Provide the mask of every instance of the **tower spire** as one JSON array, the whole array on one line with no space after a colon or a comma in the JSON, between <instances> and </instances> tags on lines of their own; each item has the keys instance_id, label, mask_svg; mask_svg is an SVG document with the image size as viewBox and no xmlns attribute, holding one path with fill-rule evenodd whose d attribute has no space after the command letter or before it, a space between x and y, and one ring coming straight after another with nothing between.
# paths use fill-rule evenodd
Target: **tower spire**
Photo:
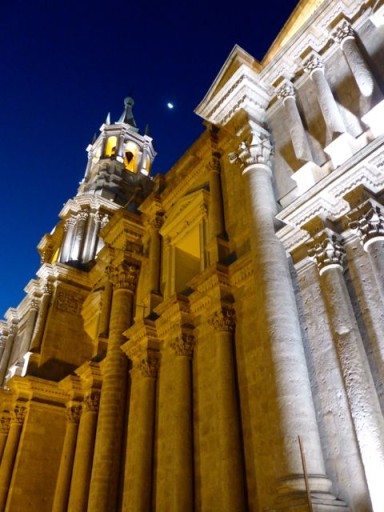
<instances>
[{"instance_id":1,"label":"tower spire","mask_svg":"<svg viewBox=\"0 0 384 512\"><path fill-rule=\"evenodd\" d=\"M137 126L132 112L132 108L134 104L134 100L130 97L126 97L124 101L125 108L124 111L118 121L118 123L123 123L128 124L137 130Z\"/></svg>"}]
</instances>

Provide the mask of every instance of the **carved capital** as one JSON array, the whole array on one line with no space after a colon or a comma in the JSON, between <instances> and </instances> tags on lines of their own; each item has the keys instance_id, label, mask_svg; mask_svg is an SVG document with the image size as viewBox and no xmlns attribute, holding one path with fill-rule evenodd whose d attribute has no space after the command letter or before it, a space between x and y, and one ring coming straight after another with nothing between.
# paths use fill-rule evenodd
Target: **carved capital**
<instances>
[{"instance_id":1,"label":"carved capital","mask_svg":"<svg viewBox=\"0 0 384 512\"><path fill-rule=\"evenodd\" d=\"M64 230L65 232L68 231L69 228L74 226L76 223L76 218L72 216L65 221L64 226Z\"/></svg>"},{"instance_id":2,"label":"carved capital","mask_svg":"<svg viewBox=\"0 0 384 512\"><path fill-rule=\"evenodd\" d=\"M156 358L152 357L148 357L144 359L143 359L138 363L136 367L140 372L143 377L156 378L158 373L159 367L159 360Z\"/></svg>"},{"instance_id":3,"label":"carved capital","mask_svg":"<svg viewBox=\"0 0 384 512\"><path fill-rule=\"evenodd\" d=\"M16 405L11 413L11 417L10 422L12 424L22 425L24 421L27 410L27 407L20 405Z\"/></svg>"},{"instance_id":4,"label":"carved capital","mask_svg":"<svg viewBox=\"0 0 384 512\"><path fill-rule=\"evenodd\" d=\"M80 405L71 405L66 408L66 416L67 422L76 424L79 423L80 418L82 409Z\"/></svg>"},{"instance_id":5,"label":"carved capital","mask_svg":"<svg viewBox=\"0 0 384 512\"><path fill-rule=\"evenodd\" d=\"M30 302L30 309L33 310L38 311L40 307L40 301L36 299L32 299Z\"/></svg>"},{"instance_id":6,"label":"carved capital","mask_svg":"<svg viewBox=\"0 0 384 512\"><path fill-rule=\"evenodd\" d=\"M320 275L328 268L340 267L343 268L345 260L345 251L342 244L342 240L336 235L325 231L311 241L308 245L308 255L317 265Z\"/></svg>"},{"instance_id":7,"label":"carved capital","mask_svg":"<svg viewBox=\"0 0 384 512\"><path fill-rule=\"evenodd\" d=\"M138 279L139 273L139 267L130 263L124 261L117 265L111 265L106 268L106 272L109 279L112 283L116 289L127 289L133 292L135 291Z\"/></svg>"},{"instance_id":8,"label":"carved capital","mask_svg":"<svg viewBox=\"0 0 384 512\"><path fill-rule=\"evenodd\" d=\"M88 212L84 211L80 211L77 215L77 220L80 222L85 222L87 220L88 216Z\"/></svg>"},{"instance_id":9,"label":"carved capital","mask_svg":"<svg viewBox=\"0 0 384 512\"><path fill-rule=\"evenodd\" d=\"M239 146L238 151L228 155L230 163L239 163L242 168L257 164L262 164L271 167L273 154L273 146L270 139L270 136L259 132L254 128L250 133L246 140L242 141Z\"/></svg>"},{"instance_id":10,"label":"carved capital","mask_svg":"<svg viewBox=\"0 0 384 512\"><path fill-rule=\"evenodd\" d=\"M219 331L230 332L234 332L236 323L235 322L235 310L232 308L225 307L217 311L216 311L208 321L209 324L213 326L215 330Z\"/></svg>"},{"instance_id":11,"label":"carved capital","mask_svg":"<svg viewBox=\"0 0 384 512\"><path fill-rule=\"evenodd\" d=\"M9 431L10 425L10 418L7 416L1 416L0 419L0 434L5 435L7 435Z\"/></svg>"},{"instance_id":12,"label":"carved capital","mask_svg":"<svg viewBox=\"0 0 384 512\"><path fill-rule=\"evenodd\" d=\"M43 288L43 294L52 295L53 291L53 285L50 283L46 283Z\"/></svg>"},{"instance_id":13,"label":"carved capital","mask_svg":"<svg viewBox=\"0 0 384 512\"><path fill-rule=\"evenodd\" d=\"M95 391L93 391L85 396L84 398L83 405L83 411L84 413L91 412L97 412L99 408L100 397L100 393Z\"/></svg>"},{"instance_id":14,"label":"carved capital","mask_svg":"<svg viewBox=\"0 0 384 512\"><path fill-rule=\"evenodd\" d=\"M0 338L0 349L1 349L5 348L7 341L8 337L4 335L1 335Z\"/></svg>"},{"instance_id":15,"label":"carved capital","mask_svg":"<svg viewBox=\"0 0 384 512\"><path fill-rule=\"evenodd\" d=\"M284 80L281 85L277 91L277 96L278 98L283 100L286 98L291 97L295 98L295 89L292 83L288 80Z\"/></svg>"},{"instance_id":16,"label":"carved capital","mask_svg":"<svg viewBox=\"0 0 384 512\"><path fill-rule=\"evenodd\" d=\"M364 247L370 244L368 243L376 239L384 239L384 221L383 208L375 203L368 202L356 211L357 218L349 223L350 228L357 231Z\"/></svg>"},{"instance_id":17,"label":"carved capital","mask_svg":"<svg viewBox=\"0 0 384 512\"><path fill-rule=\"evenodd\" d=\"M316 52L311 52L311 53L307 59L303 62L303 67L304 71L308 73L312 73L313 71L318 69L323 70L324 66L320 57Z\"/></svg>"},{"instance_id":18,"label":"carved capital","mask_svg":"<svg viewBox=\"0 0 384 512\"><path fill-rule=\"evenodd\" d=\"M192 358L193 354L193 350L195 345L195 339L193 335L189 334L182 334L182 336L175 339L170 345L170 346L174 351L177 356L183 356L188 358Z\"/></svg>"},{"instance_id":19,"label":"carved capital","mask_svg":"<svg viewBox=\"0 0 384 512\"><path fill-rule=\"evenodd\" d=\"M164 219L162 215L156 214L150 221L149 223L151 227L157 231L160 230L164 222Z\"/></svg>"},{"instance_id":20,"label":"carved capital","mask_svg":"<svg viewBox=\"0 0 384 512\"><path fill-rule=\"evenodd\" d=\"M332 34L333 39L338 43L341 44L344 40L354 38L355 34L353 29L349 22L345 20L344 20L338 24Z\"/></svg>"}]
</instances>

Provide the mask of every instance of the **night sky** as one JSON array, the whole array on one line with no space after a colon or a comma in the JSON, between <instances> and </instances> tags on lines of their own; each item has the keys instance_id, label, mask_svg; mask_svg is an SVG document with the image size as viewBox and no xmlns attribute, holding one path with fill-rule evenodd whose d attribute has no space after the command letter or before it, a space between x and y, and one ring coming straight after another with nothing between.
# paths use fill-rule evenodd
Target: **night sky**
<instances>
[{"instance_id":1,"label":"night sky","mask_svg":"<svg viewBox=\"0 0 384 512\"><path fill-rule=\"evenodd\" d=\"M0 318L10 306L15 308L24 295L23 289L39 267L39 258L36 247L42 236L54 227L63 204L76 193L78 184L83 177L87 159L85 149L110 111L113 123L123 111L123 100L128 94L135 98L134 116L142 134L147 123L158 155L154 163L153 174L166 172L203 131L202 120L192 112L204 96L234 45L238 44L260 61L297 4L295 0L248 1L238 2L211 0L189 2L171 1L116 0L107 2L83 0L11 0L1 5L0 58L0 131L2 198L0 209L2 249L0 253ZM167 109L167 101L175 105L173 110Z\"/></svg>"}]
</instances>

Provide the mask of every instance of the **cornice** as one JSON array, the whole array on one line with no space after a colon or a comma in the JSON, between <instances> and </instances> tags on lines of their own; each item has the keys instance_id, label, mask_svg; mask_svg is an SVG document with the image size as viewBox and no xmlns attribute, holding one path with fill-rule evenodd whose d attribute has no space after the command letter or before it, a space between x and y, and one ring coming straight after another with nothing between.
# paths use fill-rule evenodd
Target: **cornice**
<instances>
[{"instance_id":1,"label":"cornice","mask_svg":"<svg viewBox=\"0 0 384 512\"><path fill-rule=\"evenodd\" d=\"M76 196L67 201L62 209L59 214L59 217L62 218L66 217L69 213L75 213L79 212L86 207L96 211L101 210L105 210L111 212L113 212L122 208L121 206L99 195L84 193Z\"/></svg>"}]
</instances>

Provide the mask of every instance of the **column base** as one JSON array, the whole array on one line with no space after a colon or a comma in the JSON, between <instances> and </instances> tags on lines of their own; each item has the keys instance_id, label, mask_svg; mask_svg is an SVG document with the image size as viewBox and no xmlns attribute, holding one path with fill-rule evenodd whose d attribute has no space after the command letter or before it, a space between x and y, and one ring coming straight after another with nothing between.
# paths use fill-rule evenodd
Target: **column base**
<instances>
[{"instance_id":1,"label":"column base","mask_svg":"<svg viewBox=\"0 0 384 512\"><path fill-rule=\"evenodd\" d=\"M384 100L382 100L362 117L363 122L370 127L372 135L376 138L377 137L384 134Z\"/></svg>"},{"instance_id":2,"label":"column base","mask_svg":"<svg viewBox=\"0 0 384 512\"><path fill-rule=\"evenodd\" d=\"M326 170L321 168L313 162L307 162L301 167L292 175L292 179L297 183L297 195L299 196L314 185L329 173Z\"/></svg>"},{"instance_id":3,"label":"column base","mask_svg":"<svg viewBox=\"0 0 384 512\"><path fill-rule=\"evenodd\" d=\"M325 153L327 153L331 159L334 166L337 167L341 165L356 153L360 149L361 145L354 137L347 133L344 133L340 135L327 146L324 149Z\"/></svg>"},{"instance_id":4,"label":"column base","mask_svg":"<svg viewBox=\"0 0 384 512\"><path fill-rule=\"evenodd\" d=\"M294 475L280 480L280 485L277 490L279 494L274 506L269 512L308 512L308 499L303 475ZM348 512L349 509L346 503L336 498L331 492L332 484L330 480L322 475L308 475L308 479L310 491L311 501L313 512L330 512L337 511Z\"/></svg>"}]
</instances>

